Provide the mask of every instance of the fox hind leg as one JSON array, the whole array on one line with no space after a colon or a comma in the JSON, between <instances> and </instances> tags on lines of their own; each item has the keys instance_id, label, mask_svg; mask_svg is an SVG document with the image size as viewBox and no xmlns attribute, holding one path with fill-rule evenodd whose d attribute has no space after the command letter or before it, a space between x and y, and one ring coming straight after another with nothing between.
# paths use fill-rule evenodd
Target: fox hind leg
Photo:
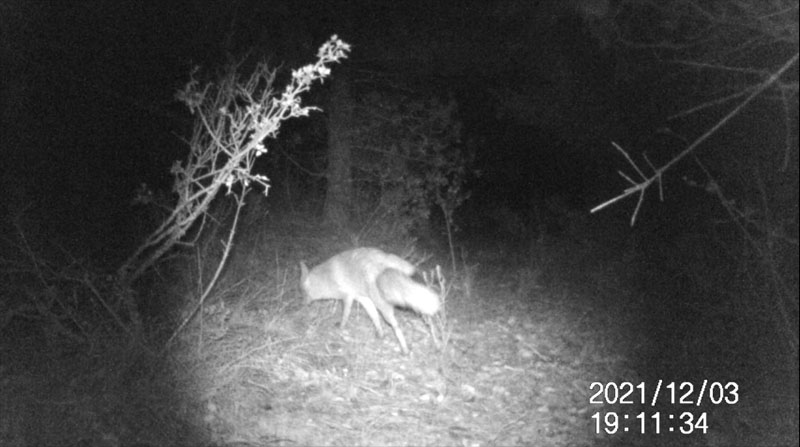
<instances>
[{"instance_id":1,"label":"fox hind leg","mask_svg":"<svg viewBox=\"0 0 800 447\"><path fill-rule=\"evenodd\" d=\"M401 348L402 354L408 354L409 350L406 341L394 314L394 307L390 304L382 300L377 306L378 309L388 323L392 328Z\"/></svg>"}]
</instances>

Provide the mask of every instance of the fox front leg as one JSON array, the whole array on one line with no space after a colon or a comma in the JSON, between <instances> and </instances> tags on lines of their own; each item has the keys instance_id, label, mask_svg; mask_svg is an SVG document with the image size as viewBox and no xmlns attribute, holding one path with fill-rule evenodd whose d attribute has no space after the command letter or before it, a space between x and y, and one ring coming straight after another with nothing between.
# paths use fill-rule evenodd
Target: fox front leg
<instances>
[{"instance_id":1,"label":"fox front leg","mask_svg":"<svg viewBox=\"0 0 800 447\"><path fill-rule=\"evenodd\" d=\"M371 320L376 330L376 334L378 338L383 338L384 334L382 328L379 314L376 306L370 298L366 297L357 297L356 299L366 312Z\"/></svg>"},{"instance_id":2,"label":"fox front leg","mask_svg":"<svg viewBox=\"0 0 800 447\"><path fill-rule=\"evenodd\" d=\"M343 299L343 310L342 317L341 321L339 325L343 330L346 324L350 314L353 302L354 301L352 297L347 297Z\"/></svg>"}]
</instances>

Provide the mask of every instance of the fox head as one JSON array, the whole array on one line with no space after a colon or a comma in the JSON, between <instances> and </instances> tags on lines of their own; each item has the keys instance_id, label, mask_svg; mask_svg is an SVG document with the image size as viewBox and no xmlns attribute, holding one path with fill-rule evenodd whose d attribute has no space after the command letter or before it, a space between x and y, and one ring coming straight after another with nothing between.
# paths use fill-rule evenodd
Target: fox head
<instances>
[{"instance_id":1,"label":"fox head","mask_svg":"<svg viewBox=\"0 0 800 447\"><path fill-rule=\"evenodd\" d=\"M301 261L300 264L301 269L300 288L304 301L307 304L312 301L322 299L330 299L339 298L341 294L338 286L336 282L326 274L328 270L322 267L318 266L309 270L305 263Z\"/></svg>"},{"instance_id":2,"label":"fox head","mask_svg":"<svg viewBox=\"0 0 800 447\"><path fill-rule=\"evenodd\" d=\"M305 263L301 261L300 264L301 269L300 288L305 303L307 304L311 301L323 299L344 299L353 294L353 288L348 279L339 271L332 266L330 262L326 262L315 267L309 270Z\"/></svg>"}]
</instances>

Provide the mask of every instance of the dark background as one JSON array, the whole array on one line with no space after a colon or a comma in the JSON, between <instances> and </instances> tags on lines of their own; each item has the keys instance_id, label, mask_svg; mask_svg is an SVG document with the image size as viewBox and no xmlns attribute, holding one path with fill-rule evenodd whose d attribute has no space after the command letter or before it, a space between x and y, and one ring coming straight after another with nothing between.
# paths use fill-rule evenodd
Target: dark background
<instances>
[{"instance_id":1,"label":"dark background","mask_svg":"<svg viewBox=\"0 0 800 447\"><path fill-rule=\"evenodd\" d=\"M693 73L675 61L698 53L665 53L620 44L620 32L647 42L648 17L628 17L605 2L295 2L229 1L134 2L6 2L2 8L3 195L37 215L45 233L60 237L71 250L91 247L94 257L113 259L134 244L130 204L136 187L142 182L164 191L170 187L169 165L186 154L192 116L173 98L195 64L213 72L230 59L250 52L252 61L263 57L287 69L310 62L320 44L335 33L354 47L346 68L365 78L377 76L388 86L395 78L457 99L464 140L475 149L483 176L472 186L474 199L466 208L477 214L487 201L501 199L516 208L531 207L531 198L561 194L575 207L586 210L620 192L627 184L615 171L630 168L610 144L615 141L636 155L645 150L656 165L665 163L685 145L677 138L658 132L667 126L689 142L729 109L712 108L689 119L668 121L665 117L700 103L736 79ZM697 151L719 173L738 175L731 167L755 163L765 173L782 160L782 111L771 102L758 102ZM683 176L695 174L692 162L683 163L665 179L666 203L657 205L655 194L646 199L642 219L665 226L690 225L694 214L719 212L712 198L684 185ZM776 43L769 52L751 50L741 58L768 69L782 62L792 48ZM621 226L633 210L633 199L616 205ZM323 105L327 86L317 87L305 101ZM323 118L320 114L294 124L298 134ZM790 185L780 195L796 204ZM624 30L613 21L627 22Z\"/></svg>"}]
</instances>

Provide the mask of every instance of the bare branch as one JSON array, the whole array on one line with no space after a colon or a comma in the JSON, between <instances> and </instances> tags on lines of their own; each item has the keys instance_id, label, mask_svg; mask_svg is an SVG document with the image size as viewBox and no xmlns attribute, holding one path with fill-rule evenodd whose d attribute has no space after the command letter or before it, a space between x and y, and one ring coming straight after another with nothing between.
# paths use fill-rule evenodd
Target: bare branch
<instances>
[{"instance_id":1,"label":"bare branch","mask_svg":"<svg viewBox=\"0 0 800 447\"><path fill-rule=\"evenodd\" d=\"M779 82L782 75L798 61L798 53L786 61L782 67L773 73L763 82L753 88L751 93L731 111L678 154L660 168L655 168L645 156L645 160L653 171L652 176L647 177L631 158L628 153L617 144L612 142L615 148L622 153L625 158L643 180L636 184L628 177L621 173L628 181L635 185L626 189L622 194L591 209L591 213L598 211L636 192L640 194L638 202L631 219L631 225L633 225L637 214L640 208L646 189L655 181L659 182L661 200L663 200L663 192L661 188L661 178L663 174L692 152L743 110L749 103L770 87Z\"/></svg>"},{"instance_id":2,"label":"bare branch","mask_svg":"<svg viewBox=\"0 0 800 447\"><path fill-rule=\"evenodd\" d=\"M302 106L299 95L309 90L314 81L322 81L330 72L329 65L347 57L349 46L334 36L320 48L316 62L293 72L292 79L280 96L276 96L272 88L275 73L264 63L260 63L246 81L241 82L237 71L239 64L233 64L219 83L201 86L193 71L184 89L176 94L176 98L182 100L197 119L190 145L190 154L184 162L173 164L172 173L175 178L173 190L179 198L171 213L154 232L150 234L118 270L118 277L129 283L136 279L182 239L198 218L204 214L211 202L223 187L230 193L234 185L241 184L245 189L253 182L263 187L266 195L269 189L269 180L264 176L252 174L251 170L257 158L268 151L262 142L267 138L275 138L282 121L295 117L307 116L316 107Z\"/></svg>"}]
</instances>

